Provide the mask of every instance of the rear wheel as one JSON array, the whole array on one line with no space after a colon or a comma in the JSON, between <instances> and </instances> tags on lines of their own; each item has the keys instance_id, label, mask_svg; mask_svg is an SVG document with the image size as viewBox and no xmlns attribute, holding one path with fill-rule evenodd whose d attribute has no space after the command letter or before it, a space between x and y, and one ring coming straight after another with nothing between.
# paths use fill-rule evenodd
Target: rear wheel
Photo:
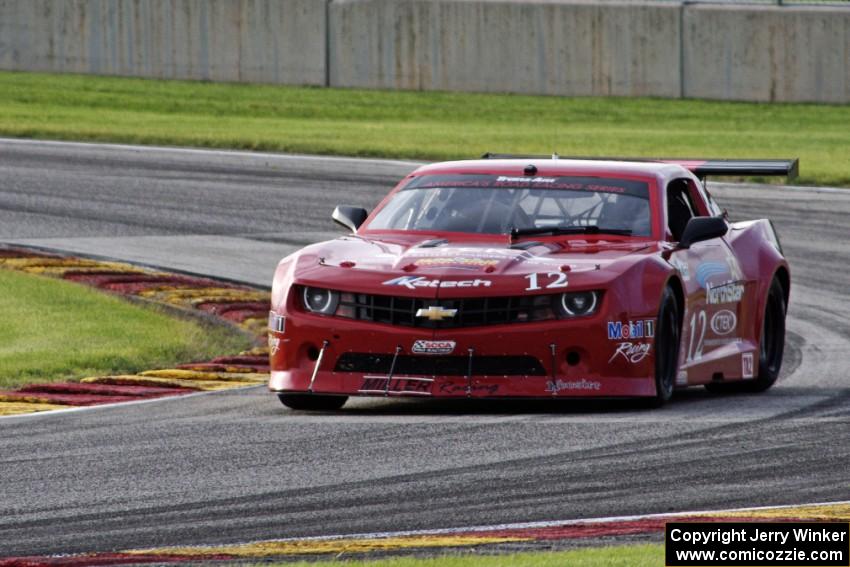
<instances>
[{"instance_id":1,"label":"rear wheel","mask_svg":"<svg viewBox=\"0 0 850 567\"><path fill-rule=\"evenodd\" d=\"M786 307L784 290L778 279L773 279L768 294L760 336L759 351L758 373L755 379L737 382L707 384L706 388L710 391L719 393L730 392L761 392L770 388L777 381L780 371L784 352Z\"/></svg>"},{"instance_id":2,"label":"rear wheel","mask_svg":"<svg viewBox=\"0 0 850 567\"><path fill-rule=\"evenodd\" d=\"M290 394L280 393L278 396L282 404L289 408L296 410L317 411L331 411L340 409L346 403L348 396L310 395L312 394Z\"/></svg>"},{"instance_id":3,"label":"rear wheel","mask_svg":"<svg viewBox=\"0 0 850 567\"><path fill-rule=\"evenodd\" d=\"M779 281L774 279L769 290L765 310L760 339L758 377L754 380L743 383L744 389L751 392L760 392L769 389L777 380L780 372L784 352L786 307L784 291Z\"/></svg>"},{"instance_id":4,"label":"rear wheel","mask_svg":"<svg viewBox=\"0 0 850 567\"><path fill-rule=\"evenodd\" d=\"M670 287L666 287L661 298L661 306L659 310L655 342L655 378L656 394L652 401L652 406L659 407L672 399L678 367L678 359L681 335L679 309L674 292Z\"/></svg>"}]
</instances>

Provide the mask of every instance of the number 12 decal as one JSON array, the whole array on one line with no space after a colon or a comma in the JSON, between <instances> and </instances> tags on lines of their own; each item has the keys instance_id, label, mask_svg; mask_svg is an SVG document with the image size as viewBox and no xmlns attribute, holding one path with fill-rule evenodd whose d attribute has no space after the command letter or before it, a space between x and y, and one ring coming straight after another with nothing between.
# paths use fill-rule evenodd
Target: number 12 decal
<instances>
[{"instance_id":1,"label":"number 12 decal","mask_svg":"<svg viewBox=\"0 0 850 567\"><path fill-rule=\"evenodd\" d=\"M693 314L690 320L690 333L687 357L687 362L701 359L703 354L704 342L707 323L707 316L703 310ZM699 338L695 341L695 336L699 333Z\"/></svg>"},{"instance_id":2,"label":"number 12 decal","mask_svg":"<svg viewBox=\"0 0 850 567\"><path fill-rule=\"evenodd\" d=\"M529 280L529 285L526 289L526 291L531 291L543 289L564 288L568 286L567 275L568 274L560 272L549 272L541 274L533 273L524 277ZM545 285L541 286L539 282L539 276L542 276L551 280Z\"/></svg>"}]
</instances>

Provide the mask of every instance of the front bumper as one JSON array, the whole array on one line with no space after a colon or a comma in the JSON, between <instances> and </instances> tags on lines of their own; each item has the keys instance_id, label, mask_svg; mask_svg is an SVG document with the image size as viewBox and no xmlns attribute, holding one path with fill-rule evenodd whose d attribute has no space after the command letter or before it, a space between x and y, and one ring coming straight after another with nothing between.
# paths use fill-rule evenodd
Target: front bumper
<instances>
[{"instance_id":1,"label":"front bumper","mask_svg":"<svg viewBox=\"0 0 850 567\"><path fill-rule=\"evenodd\" d=\"M601 314L579 320L564 320L445 330L409 328L298 313L287 317L285 332L270 332L271 370L269 389L275 392L327 394L354 396L387 396L465 398L640 397L655 395L653 350L636 362L616 353L621 343L609 339L605 329L607 319ZM420 340L450 341L454 343L453 351L437 355L413 354L411 345Z\"/></svg>"}]
</instances>

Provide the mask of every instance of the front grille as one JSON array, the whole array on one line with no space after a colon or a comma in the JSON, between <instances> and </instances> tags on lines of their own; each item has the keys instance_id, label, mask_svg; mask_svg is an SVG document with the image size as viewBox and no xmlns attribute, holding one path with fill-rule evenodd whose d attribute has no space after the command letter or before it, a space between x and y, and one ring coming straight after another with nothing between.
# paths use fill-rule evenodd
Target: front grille
<instances>
[{"instance_id":1,"label":"front grille","mask_svg":"<svg viewBox=\"0 0 850 567\"><path fill-rule=\"evenodd\" d=\"M399 355L393 370L394 375L464 376L469 372L469 356L431 356ZM531 356L472 356L472 375L479 376L485 375L538 376L547 375L539 360ZM348 372L388 374L392 365L394 354L346 353L338 358L335 368L336 372Z\"/></svg>"},{"instance_id":2,"label":"front grille","mask_svg":"<svg viewBox=\"0 0 850 567\"><path fill-rule=\"evenodd\" d=\"M556 318L552 307L555 296L547 295L448 299L427 299L342 292L336 315L353 319L411 327L445 329L550 320ZM425 309L436 305L448 309L457 309L455 316L441 321L433 321L416 315L419 309Z\"/></svg>"}]
</instances>

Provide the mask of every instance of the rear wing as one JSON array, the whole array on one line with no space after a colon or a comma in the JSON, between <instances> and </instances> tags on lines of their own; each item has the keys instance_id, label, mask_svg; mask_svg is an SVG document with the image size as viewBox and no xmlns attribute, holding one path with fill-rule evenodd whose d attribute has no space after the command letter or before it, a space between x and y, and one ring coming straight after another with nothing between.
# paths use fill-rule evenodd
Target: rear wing
<instances>
[{"instance_id":1,"label":"rear wing","mask_svg":"<svg viewBox=\"0 0 850 567\"><path fill-rule=\"evenodd\" d=\"M635 158L613 157L563 157L556 154L548 155L522 155L488 153L483 154L482 159L564 159L610 161L643 162L652 162L677 164L689 170L702 180L709 176L783 176L790 180L796 179L799 172L799 159L697 159L675 158Z\"/></svg>"}]
</instances>

